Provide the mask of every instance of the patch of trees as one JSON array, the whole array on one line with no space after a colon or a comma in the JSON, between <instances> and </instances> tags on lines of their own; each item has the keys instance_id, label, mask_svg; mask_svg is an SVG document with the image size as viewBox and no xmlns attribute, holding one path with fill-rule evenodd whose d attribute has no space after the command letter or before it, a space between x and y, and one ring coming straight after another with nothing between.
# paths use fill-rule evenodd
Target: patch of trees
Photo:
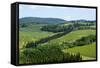
<instances>
[{"instance_id":1,"label":"patch of trees","mask_svg":"<svg viewBox=\"0 0 100 68\"><path fill-rule=\"evenodd\" d=\"M78 25L83 26L91 26L95 25L95 21L94 23L89 22L85 23L77 22Z\"/></svg>"},{"instance_id":2,"label":"patch of trees","mask_svg":"<svg viewBox=\"0 0 100 68\"><path fill-rule=\"evenodd\" d=\"M95 23L83 23L75 22L75 23L67 25L67 26L63 24L61 24L49 25L51 24L43 26L41 29L42 31L55 32L65 32L78 29L96 29L92 27L89 27L94 25L95 27Z\"/></svg>"},{"instance_id":3,"label":"patch of trees","mask_svg":"<svg viewBox=\"0 0 100 68\"><path fill-rule=\"evenodd\" d=\"M68 32L63 32L55 34L55 35L44 38L40 39L40 40L33 42L29 42L26 44L26 48L36 47L39 43L40 44L45 43L51 40L56 39L60 37L69 33L70 32L72 31L70 30L66 31Z\"/></svg>"},{"instance_id":4,"label":"patch of trees","mask_svg":"<svg viewBox=\"0 0 100 68\"><path fill-rule=\"evenodd\" d=\"M76 40L73 44L79 46L80 46L84 45L89 44L96 41L96 35L88 35L90 36L79 38L81 39Z\"/></svg>"},{"instance_id":5,"label":"patch of trees","mask_svg":"<svg viewBox=\"0 0 100 68\"><path fill-rule=\"evenodd\" d=\"M79 38L81 39L76 40L73 42L65 42L67 41L61 42L63 43L59 46L62 48L66 49L67 48L71 48L77 46L81 46L86 45L92 43L96 41L96 35L88 35L90 36Z\"/></svg>"},{"instance_id":6,"label":"patch of trees","mask_svg":"<svg viewBox=\"0 0 100 68\"><path fill-rule=\"evenodd\" d=\"M96 41L96 36L94 35L88 35L90 36L79 38L81 39L75 40L75 41L70 43L65 41L63 43L62 41L61 47L68 48L70 48L76 46L80 46L91 43ZM37 45L48 42L54 39L56 39L70 32L72 31L70 31L68 32L64 32L58 33L52 36L40 39L40 40L33 42L28 42L25 47L26 48L36 47ZM63 46L62 47L62 45L63 45ZM66 47L66 45L67 45L67 46Z\"/></svg>"},{"instance_id":7,"label":"patch of trees","mask_svg":"<svg viewBox=\"0 0 100 68\"><path fill-rule=\"evenodd\" d=\"M57 25L47 25L42 27L41 29L42 31L55 32L68 32L74 29L73 25L68 25L68 26L56 24Z\"/></svg>"},{"instance_id":8,"label":"patch of trees","mask_svg":"<svg viewBox=\"0 0 100 68\"><path fill-rule=\"evenodd\" d=\"M88 29L95 30L96 28L97 27L86 26L82 26L77 29L81 30L84 29Z\"/></svg>"},{"instance_id":9,"label":"patch of trees","mask_svg":"<svg viewBox=\"0 0 100 68\"><path fill-rule=\"evenodd\" d=\"M29 25L25 23L20 23L22 24L18 24L20 25L18 26L23 28L28 26Z\"/></svg>"},{"instance_id":10,"label":"patch of trees","mask_svg":"<svg viewBox=\"0 0 100 68\"><path fill-rule=\"evenodd\" d=\"M66 62L70 62L81 61L82 60L82 56L81 58L80 53L75 54L67 53L62 52L62 49L65 48L69 48L77 46L82 46L88 44L89 44L96 41L96 36L94 35L90 35L86 37L83 37L75 41L70 43L71 42L67 42L65 41L61 43L63 44L58 45L60 44L54 43L56 44L52 43L43 45L39 44L38 45L40 46L35 46L34 47L35 43L33 45L33 42L27 44L27 46L31 46L29 47L24 48L22 52L20 52L20 59L21 61L19 62L23 64L28 63L35 63L33 64L42 63L51 63Z\"/></svg>"},{"instance_id":11,"label":"patch of trees","mask_svg":"<svg viewBox=\"0 0 100 68\"><path fill-rule=\"evenodd\" d=\"M82 60L82 56L81 58L80 53L75 54L67 53L62 52L62 51L59 47L55 45L56 46L52 45L43 45L45 46L40 46L33 48L35 47L31 48L27 48L22 51L19 56L20 56L19 59L20 59L20 63L24 64L31 63L37 64L40 63L53 63L66 62L70 62L81 61Z\"/></svg>"}]
</instances>

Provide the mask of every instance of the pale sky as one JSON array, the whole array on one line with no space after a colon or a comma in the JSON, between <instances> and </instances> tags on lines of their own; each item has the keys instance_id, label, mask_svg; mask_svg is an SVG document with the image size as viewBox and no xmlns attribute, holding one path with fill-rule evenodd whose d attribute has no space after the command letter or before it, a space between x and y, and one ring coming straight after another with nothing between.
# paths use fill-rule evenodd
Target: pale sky
<instances>
[{"instance_id":1,"label":"pale sky","mask_svg":"<svg viewBox=\"0 0 100 68\"><path fill-rule=\"evenodd\" d=\"M81 19L90 20L96 20L96 9L92 8L83 8L69 7L64 7L50 6L46 6L32 5L28 5L20 4L19 7L19 18L28 17L35 17L50 18L60 18L66 20L77 20Z\"/></svg>"}]
</instances>

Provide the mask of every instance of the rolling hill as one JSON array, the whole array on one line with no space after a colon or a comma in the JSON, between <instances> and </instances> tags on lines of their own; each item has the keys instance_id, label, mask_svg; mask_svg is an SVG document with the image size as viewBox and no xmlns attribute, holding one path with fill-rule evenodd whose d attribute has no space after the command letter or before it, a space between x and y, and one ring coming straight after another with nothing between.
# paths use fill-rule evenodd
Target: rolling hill
<instances>
[{"instance_id":1,"label":"rolling hill","mask_svg":"<svg viewBox=\"0 0 100 68\"><path fill-rule=\"evenodd\" d=\"M82 46L75 47L73 48L66 49L62 50L65 52L76 53L80 52L80 53L83 58L83 60L88 60L90 58L91 59L95 58L94 59L96 58L96 43L95 42L93 43ZM87 56L88 58L86 58Z\"/></svg>"},{"instance_id":2,"label":"rolling hill","mask_svg":"<svg viewBox=\"0 0 100 68\"><path fill-rule=\"evenodd\" d=\"M65 20L58 18L46 18L34 17L23 17L25 18L20 18L19 21L21 23L43 23L41 24L45 23L49 24L52 23L50 24L57 23L62 23L67 22Z\"/></svg>"}]
</instances>

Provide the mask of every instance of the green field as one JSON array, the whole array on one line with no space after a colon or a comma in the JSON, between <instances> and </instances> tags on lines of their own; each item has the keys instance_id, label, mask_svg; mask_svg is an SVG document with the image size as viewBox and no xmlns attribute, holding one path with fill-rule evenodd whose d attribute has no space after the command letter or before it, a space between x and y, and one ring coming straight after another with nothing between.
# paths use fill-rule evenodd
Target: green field
<instances>
[{"instance_id":1,"label":"green field","mask_svg":"<svg viewBox=\"0 0 100 68\"><path fill-rule=\"evenodd\" d=\"M19 35L19 42L20 40L19 45L20 45L19 48L21 48L26 45L27 42L29 42L33 41L34 42L42 38L43 38L54 35L56 33L42 31L39 29L46 24L34 24L32 25L28 25L28 27L22 28L20 28Z\"/></svg>"},{"instance_id":2,"label":"green field","mask_svg":"<svg viewBox=\"0 0 100 68\"><path fill-rule=\"evenodd\" d=\"M72 7L66 8L64 7L60 8L60 6L56 7L56 4L54 7L46 6L48 7L42 6L42 7L37 5L31 6L33 5L25 6L21 5L19 6L20 12L19 10L18 27L19 32L18 45L19 49L16 51L20 52L18 54L18 64L38 64L63 63L77 62L87 61L91 60L92 61L96 61L97 57L96 53L97 35L97 21L95 17L96 12L94 8L93 10L92 8L89 10L82 8L80 8L76 9ZM36 7L36 9L30 8L30 6L35 7ZM48 8L49 7L51 8Z\"/></svg>"},{"instance_id":3,"label":"green field","mask_svg":"<svg viewBox=\"0 0 100 68\"><path fill-rule=\"evenodd\" d=\"M33 41L34 42L40 39L45 37L52 36L54 34L51 32L40 32L42 33L38 32L32 32L28 31L30 32L26 31L28 32L24 31L20 31L19 34L19 42L20 40L19 44L21 49L27 42L29 42Z\"/></svg>"},{"instance_id":4,"label":"green field","mask_svg":"<svg viewBox=\"0 0 100 68\"><path fill-rule=\"evenodd\" d=\"M77 30L75 31L74 31L58 39L58 40L62 41L63 40L70 42L68 41L73 41L80 38L84 36L87 36L91 34L95 34L95 30Z\"/></svg>"},{"instance_id":5,"label":"green field","mask_svg":"<svg viewBox=\"0 0 100 68\"><path fill-rule=\"evenodd\" d=\"M54 62L58 61L56 62L62 62L62 59L65 59L67 63L67 61L77 61L75 60L77 57L78 59L76 60L78 61L82 60L81 59L80 57L81 55L83 61L84 60L95 60L96 58L96 43L92 43L81 46L76 46L69 48L71 47L65 47L68 45L63 43L65 42L72 43L79 39L83 38L81 37L86 37L90 35L96 35L96 30L94 29L82 29L72 30L69 32L65 34L60 36L56 34L65 33L63 32L55 32L45 31L41 30L42 27L48 25L46 24L30 24L26 27L20 27L19 34L19 49L20 55L19 57L20 61L18 61L22 64L25 63L34 63L47 62L51 61L50 62L54 61ZM38 45L37 43L35 47L26 48L28 47L25 47L29 45L30 44L27 44L32 42L31 46L32 45L33 47L33 44L37 42L38 40ZM61 26L63 29L63 26L69 26L74 24L72 23L69 24L65 23L63 24L58 25ZM28 62L26 61L27 57L25 56L29 55L29 57ZM51 36L54 39L50 39ZM43 41L39 41L42 39L43 39ZM53 54L48 54L48 53L52 53ZM80 53L80 56L79 56L78 52L79 53ZM67 55L65 54L70 53ZM68 55L69 56L69 60L68 57ZM73 58L73 59L74 60L70 60L72 59ZM94 27L96 26L91 26ZM62 47L65 46L64 48ZM60 30L60 27L59 28ZM45 41L47 42L44 42ZM74 54L76 55L73 55ZM56 58L53 58L54 57ZM70 57L72 57L72 58L71 58ZM76 57L74 58L73 57Z\"/></svg>"},{"instance_id":6,"label":"green field","mask_svg":"<svg viewBox=\"0 0 100 68\"><path fill-rule=\"evenodd\" d=\"M81 55L82 57L83 55L83 60L92 59L94 58L95 60L96 56L96 43L91 43L93 44L90 44L82 46L75 47L67 49L65 49L62 51L66 53L67 52L74 53L78 53L78 51ZM88 57L88 58L87 59L87 57Z\"/></svg>"},{"instance_id":7,"label":"green field","mask_svg":"<svg viewBox=\"0 0 100 68\"><path fill-rule=\"evenodd\" d=\"M48 43L48 42L44 44L56 43L59 44L57 43L62 44L62 42L65 42L63 41L68 42L72 42L82 37L83 37L87 36L91 34L95 34L96 33L95 30L75 30L77 31L73 31L59 38L52 40Z\"/></svg>"},{"instance_id":8,"label":"green field","mask_svg":"<svg viewBox=\"0 0 100 68\"><path fill-rule=\"evenodd\" d=\"M47 24L30 24L26 27L22 28L20 28L20 31L27 31L25 32L29 31L34 32L34 31L38 32L36 31L40 32L40 28L45 25Z\"/></svg>"}]
</instances>

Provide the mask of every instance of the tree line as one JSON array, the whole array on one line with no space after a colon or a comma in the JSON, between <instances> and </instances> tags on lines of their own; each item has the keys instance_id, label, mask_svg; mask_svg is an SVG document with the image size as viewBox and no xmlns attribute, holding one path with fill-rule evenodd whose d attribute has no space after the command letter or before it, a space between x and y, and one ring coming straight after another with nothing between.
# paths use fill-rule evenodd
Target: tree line
<instances>
[{"instance_id":1,"label":"tree line","mask_svg":"<svg viewBox=\"0 0 100 68\"><path fill-rule=\"evenodd\" d=\"M82 23L84 24L80 23L77 22L77 23L70 24L66 26L67 25L62 24L58 24L52 25L48 24L50 25L46 25L41 28L42 31L55 32L53 33L60 32L66 32L71 30L82 29L96 29L92 27L89 26L94 26L96 24L94 23Z\"/></svg>"},{"instance_id":2,"label":"tree line","mask_svg":"<svg viewBox=\"0 0 100 68\"><path fill-rule=\"evenodd\" d=\"M19 62L24 63L37 63L35 64L40 63L50 63L65 62L70 62L81 61L82 60L82 56L81 58L80 53L75 54L67 53L62 52L63 47L64 48L66 48L64 49L73 47L77 46L81 46L92 43L96 41L96 39L95 35L88 35L90 36L83 37L75 41L70 43L65 41L64 42L63 41L61 45L55 44L54 43L46 44L43 45L39 44L39 46L37 46L29 48L24 48L22 52L20 52L20 59L21 61Z\"/></svg>"},{"instance_id":3,"label":"tree line","mask_svg":"<svg viewBox=\"0 0 100 68\"><path fill-rule=\"evenodd\" d=\"M60 46L62 48L66 49L67 48L71 48L77 46L81 46L93 43L94 42L96 42L96 35L88 35L90 36L83 37L72 42L68 42L64 41L62 43Z\"/></svg>"},{"instance_id":4,"label":"tree line","mask_svg":"<svg viewBox=\"0 0 100 68\"><path fill-rule=\"evenodd\" d=\"M44 38L38 40L34 42L32 41L33 42L29 42L26 44L26 48L30 48L38 45L39 44L41 44L47 42L51 40L56 39L69 33L74 30L78 28L78 26L77 25L73 26L74 25L70 25L66 27L64 26L62 26L61 29L60 27L61 31L62 31L62 28L63 27L63 29L64 27L63 32L61 32L60 32L51 36ZM53 27L54 27L54 28L58 26L59 25L52 25L54 26L49 25L44 27L48 28L48 26ZM53 32L58 32L60 30L58 29L59 30L54 29L50 28L50 31L52 29Z\"/></svg>"},{"instance_id":5,"label":"tree line","mask_svg":"<svg viewBox=\"0 0 100 68\"><path fill-rule=\"evenodd\" d=\"M73 25L71 25L70 25L66 28L68 29L63 32L60 32L56 34L45 38L39 39L40 40L33 42L34 41L30 42L29 41L26 45L26 48L30 48L38 45L39 44L41 44L47 42L51 40L56 39L71 32L71 31L76 30L74 29L78 26L73 27L69 27Z\"/></svg>"},{"instance_id":6,"label":"tree line","mask_svg":"<svg viewBox=\"0 0 100 68\"><path fill-rule=\"evenodd\" d=\"M44 38L38 40L34 42L32 41L33 42L29 42L26 44L26 48L36 47L37 45L48 42L48 41L59 38L60 37L67 34L68 33L72 31L66 31L68 32L63 32L55 34L55 35Z\"/></svg>"}]
</instances>

